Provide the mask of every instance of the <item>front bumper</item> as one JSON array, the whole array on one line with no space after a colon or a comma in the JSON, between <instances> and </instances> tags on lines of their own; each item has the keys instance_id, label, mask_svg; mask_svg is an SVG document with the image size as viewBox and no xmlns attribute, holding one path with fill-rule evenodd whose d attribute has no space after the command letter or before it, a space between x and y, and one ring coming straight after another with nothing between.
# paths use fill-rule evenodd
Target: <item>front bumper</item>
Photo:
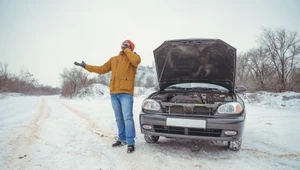
<instances>
[{"instance_id":1,"label":"front bumper","mask_svg":"<svg viewBox=\"0 0 300 170\"><path fill-rule=\"evenodd\" d=\"M141 111L140 117L140 121L141 133L154 136L161 136L173 138L184 138L204 140L229 141L233 141L241 139L243 132L245 120L245 113L237 117L193 117L181 115L172 115L150 114L146 114ZM200 123L205 122L204 127L195 127L195 123L192 125L181 123L187 120L191 120L197 123L197 119ZM167 123L167 119L170 120L169 118L179 120L177 127L174 123L170 126ZM224 135L226 131L234 131L238 133L232 136L228 135ZM148 128L148 129L143 128L143 125L148 125ZM179 121L182 120L182 122Z\"/></svg>"}]
</instances>

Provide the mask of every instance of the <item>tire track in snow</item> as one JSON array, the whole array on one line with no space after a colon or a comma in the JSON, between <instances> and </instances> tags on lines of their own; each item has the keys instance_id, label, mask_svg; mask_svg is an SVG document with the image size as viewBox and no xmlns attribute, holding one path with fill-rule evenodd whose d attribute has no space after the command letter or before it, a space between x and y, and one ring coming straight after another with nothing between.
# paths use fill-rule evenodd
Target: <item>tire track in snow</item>
<instances>
[{"instance_id":1,"label":"tire track in snow","mask_svg":"<svg viewBox=\"0 0 300 170\"><path fill-rule=\"evenodd\" d=\"M84 122L93 133L101 137L102 140L103 138L105 142L110 145L110 142L114 140L115 140L114 137L109 136L105 135L105 131L101 129L101 127L96 123L87 115L83 113L68 105L61 102L57 101L65 107L82 120L84 121Z\"/></svg>"},{"instance_id":2,"label":"tire track in snow","mask_svg":"<svg viewBox=\"0 0 300 170\"><path fill-rule=\"evenodd\" d=\"M141 148L137 150L132 154L127 154L126 152L126 148L122 147L112 148L110 148L112 143L116 140L114 137L105 135L105 131L87 115L76 109L62 102L56 100L57 102L61 104L69 110L78 117L83 120L89 130L90 130L95 134L100 137L102 142L105 142L105 146L106 145L110 146L107 148L108 153L105 152L107 151L103 151L103 155L107 157L113 164L113 169L130 169L128 170L144 169L147 167L146 169L160 169L159 164L151 165L145 165L145 163L137 161L135 160L150 160L154 159L152 155L156 153L144 154L153 151L147 150L146 151ZM116 159L119 163L113 163ZM122 153L118 151L123 148L123 149Z\"/></svg>"},{"instance_id":3,"label":"tire track in snow","mask_svg":"<svg viewBox=\"0 0 300 170\"><path fill-rule=\"evenodd\" d=\"M261 151L257 149L247 148L242 148L243 151L248 151L256 154L260 154L265 156L266 157L271 157L282 158L291 159L295 159L299 161L300 161L300 155L299 151L298 153L292 153L280 154L276 154L265 151Z\"/></svg>"},{"instance_id":4,"label":"tire track in snow","mask_svg":"<svg viewBox=\"0 0 300 170\"><path fill-rule=\"evenodd\" d=\"M92 133L97 135L101 140L107 147L100 151L102 156L106 157L109 161L113 169L129 169L131 170L136 168L132 162L132 160L127 158L129 158L127 152L126 154L124 149L124 153L117 152L123 147L115 148L111 148L111 142L117 140L113 137L112 137L105 135L105 131L87 115L76 109L62 102L55 100L59 103L65 107L72 113L85 123L86 126ZM101 158L98 152L96 156ZM119 163L114 162L116 161L117 159Z\"/></svg>"},{"instance_id":5,"label":"tire track in snow","mask_svg":"<svg viewBox=\"0 0 300 170\"><path fill-rule=\"evenodd\" d=\"M49 117L49 113L47 109L47 104L45 100L46 99L42 99L41 103L35 115L36 115L29 125L24 129L22 133L17 136L10 141L9 140L9 145L13 147L10 156L6 159L8 163L8 167L14 166L18 165L17 166L22 169L26 163L30 161L30 154L32 147L32 146L39 138L37 134L39 130L42 123Z\"/></svg>"}]
</instances>

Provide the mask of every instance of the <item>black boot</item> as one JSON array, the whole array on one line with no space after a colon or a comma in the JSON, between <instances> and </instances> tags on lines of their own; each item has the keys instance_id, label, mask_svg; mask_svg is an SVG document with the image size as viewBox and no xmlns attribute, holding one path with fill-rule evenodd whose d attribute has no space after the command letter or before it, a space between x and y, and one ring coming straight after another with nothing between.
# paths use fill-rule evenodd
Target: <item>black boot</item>
<instances>
[{"instance_id":1,"label":"black boot","mask_svg":"<svg viewBox=\"0 0 300 170\"><path fill-rule=\"evenodd\" d=\"M127 152L127 153L131 153L135 151L135 146L133 145L128 145Z\"/></svg>"},{"instance_id":2,"label":"black boot","mask_svg":"<svg viewBox=\"0 0 300 170\"><path fill-rule=\"evenodd\" d=\"M118 140L119 141L117 141L111 145L113 146L111 147L117 147L126 145L126 142L122 142Z\"/></svg>"}]
</instances>

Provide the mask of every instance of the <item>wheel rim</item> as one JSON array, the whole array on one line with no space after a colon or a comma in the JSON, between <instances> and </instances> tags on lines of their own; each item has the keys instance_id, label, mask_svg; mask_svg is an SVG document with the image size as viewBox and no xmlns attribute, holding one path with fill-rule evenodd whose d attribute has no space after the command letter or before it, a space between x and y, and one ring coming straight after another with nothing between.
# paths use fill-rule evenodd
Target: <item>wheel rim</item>
<instances>
[{"instance_id":1,"label":"wheel rim","mask_svg":"<svg viewBox=\"0 0 300 170\"><path fill-rule=\"evenodd\" d=\"M239 150L240 149L242 144L242 140L238 140L236 141L230 141L229 144L229 149L234 150Z\"/></svg>"},{"instance_id":2,"label":"wheel rim","mask_svg":"<svg viewBox=\"0 0 300 170\"><path fill-rule=\"evenodd\" d=\"M158 141L159 137L160 136L158 136L144 135L145 140L149 143L154 143Z\"/></svg>"},{"instance_id":3,"label":"wheel rim","mask_svg":"<svg viewBox=\"0 0 300 170\"><path fill-rule=\"evenodd\" d=\"M145 139L148 141L152 141L152 137L149 135L145 135Z\"/></svg>"}]
</instances>

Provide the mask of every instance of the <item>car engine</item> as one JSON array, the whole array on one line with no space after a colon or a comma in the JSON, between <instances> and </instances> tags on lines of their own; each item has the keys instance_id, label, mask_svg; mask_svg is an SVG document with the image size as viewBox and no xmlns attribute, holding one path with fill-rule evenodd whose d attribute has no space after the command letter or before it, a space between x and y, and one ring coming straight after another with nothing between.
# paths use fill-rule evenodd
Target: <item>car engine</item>
<instances>
[{"instance_id":1,"label":"car engine","mask_svg":"<svg viewBox=\"0 0 300 170\"><path fill-rule=\"evenodd\" d=\"M217 92L212 93L192 92L188 92L184 93L180 92L176 93L172 92L173 93L157 93L152 96L151 95L151 99L155 100L161 104L163 109L164 114L165 113L176 114L187 114L210 115L214 114L214 112L221 103L227 102L231 102L234 100L234 96L232 94L224 93L215 93Z\"/></svg>"}]
</instances>

